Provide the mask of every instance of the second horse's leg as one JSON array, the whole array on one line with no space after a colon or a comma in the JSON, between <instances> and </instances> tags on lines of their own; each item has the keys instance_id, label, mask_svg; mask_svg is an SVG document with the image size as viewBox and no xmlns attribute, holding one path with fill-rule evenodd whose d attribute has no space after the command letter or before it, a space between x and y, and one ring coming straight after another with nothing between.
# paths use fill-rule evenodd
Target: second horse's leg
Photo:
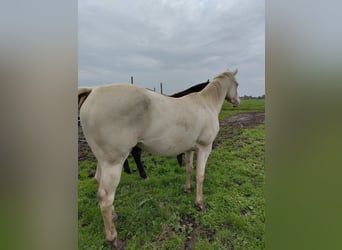
<instances>
[{"instance_id":1,"label":"second horse's leg","mask_svg":"<svg viewBox=\"0 0 342 250\"><path fill-rule=\"evenodd\" d=\"M142 151L139 147L135 146L132 150L131 152L133 156L139 172L140 176L145 179L147 178L147 175L144 169L145 166L144 165L141 161L141 151Z\"/></svg>"},{"instance_id":2,"label":"second horse's leg","mask_svg":"<svg viewBox=\"0 0 342 250\"><path fill-rule=\"evenodd\" d=\"M177 155L177 159L179 166L182 166L183 164L183 157L184 153L180 153L182 154Z\"/></svg>"},{"instance_id":3,"label":"second horse's leg","mask_svg":"<svg viewBox=\"0 0 342 250\"><path fill-rule=\"evenodd\" d=\"M131 171L129 166L128 159L126 159L124 163L124 167L123 165L124 169L124 173L125 172L129 174L131 174Z\"/></svg>"},{"instance_id":4,"label":"second horse's leg","mask_svg":"<svg viewBox=\"0 0 342 250\"><path fill-rule=\"evenodd\" d=\"M191 175L193 166L193 151L189 151L185 152L186 172L186 180L185 187L184 191L189 193L191 191L190 188Z\"/></svg>"}]
</instances>

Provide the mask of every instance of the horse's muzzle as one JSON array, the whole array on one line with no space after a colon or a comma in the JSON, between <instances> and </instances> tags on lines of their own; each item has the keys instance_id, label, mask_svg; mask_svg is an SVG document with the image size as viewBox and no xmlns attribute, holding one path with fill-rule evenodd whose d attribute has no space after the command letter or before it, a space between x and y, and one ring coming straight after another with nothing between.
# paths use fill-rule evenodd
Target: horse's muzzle
<instances>
[{"instance_id":1,"label":"horse's muzzle","mask_svg":"<svg viewBox=\"0 0 342 250\"><path fill-rule=\"evenodd\" d=\"M235 108L240 106L240 99L234 99L236 100L232 100L232 104L234 108Z\"/></svg>"}]
</instances>

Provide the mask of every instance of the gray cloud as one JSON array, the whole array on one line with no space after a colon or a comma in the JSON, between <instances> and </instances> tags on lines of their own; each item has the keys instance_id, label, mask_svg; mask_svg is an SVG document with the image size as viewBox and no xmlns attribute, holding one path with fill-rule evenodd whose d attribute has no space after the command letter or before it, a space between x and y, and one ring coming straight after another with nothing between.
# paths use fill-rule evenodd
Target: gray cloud
<instances>
[{"instance_id":1,"label":"gray cloud","mask_svg":"<svg viewBox=\"0 0 342 250\"><path fill-rule=\"evenodd\" d=\"M239 88L240 95L259 95L264 94L264 1L258 0L242 1L201 1L197 0L179 1L134 1L127 1L79 1L79 85L85 85L89 86L114 82L130 82L130 76L134 76L135 83L148 88L159 87L159 83L163 82L165 92L169 94L182 90L193 84L210 79L228 68L240 68L237 78L240 83Z\"/></svg>"}]
</instances>

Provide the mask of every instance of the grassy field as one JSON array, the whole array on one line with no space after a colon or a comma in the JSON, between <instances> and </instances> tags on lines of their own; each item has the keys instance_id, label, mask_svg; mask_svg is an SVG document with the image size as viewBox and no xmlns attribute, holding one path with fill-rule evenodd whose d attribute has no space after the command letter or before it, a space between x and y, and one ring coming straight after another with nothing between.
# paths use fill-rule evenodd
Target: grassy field
<instances>
[{"instance_id":1,"label":"grassy field","mask_svg":"<svg viewBox=\"0 0 342 250\"><path fill-rule=\"evenodd\" d=\"M185 168L178 166L176 157L162 157L154 156L144 152L142 158L147 167L146 172L149 177L146 181L140 178L135 165L130 156L129 161L133 174L129 175L123 172L121 180L115 198L115 207L119 217L115 224L118 232L119 239L125 241L125 249L265 249L265 205L264 188L265 184L264 153L265 139L264 124L248 129L230 129L231 135L213 150L207 162L203 191L204 199L207 211L203 212L198 211L194 205L195 197L195 169L192 175L192 192L188 194L183 192L185 181ZM111 249L110 245L106 242L103 223L96 196L97 189L95 180L87 176L95 170L96 162L83 161L79 163L79 193L78 197L79 215L79 249ZM226 102L219 117L220 121L234 113L256 111L264 111L264 100L243 100L239 109L233 109ZM221 132L230 128L221 128Z\"/></svg>"}]
</instances>

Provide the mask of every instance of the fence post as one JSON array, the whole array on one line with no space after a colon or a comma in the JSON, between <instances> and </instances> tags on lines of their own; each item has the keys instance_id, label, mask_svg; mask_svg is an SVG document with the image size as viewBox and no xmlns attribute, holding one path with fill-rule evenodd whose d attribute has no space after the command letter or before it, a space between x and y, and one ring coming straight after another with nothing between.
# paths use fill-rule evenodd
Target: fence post
<instances>
[{"instance_id":1,"label":"fence post","mask_svg":"<svg viewBox=\"0 0 342 250\"><path fill-rule=\"evenodd\" d=\"M163 94L163 90L162 81L160 84L161 94Z\"/></svg>"},{"instance_id":2,"label":"fence post","mask_svg":"<svg viewBox=\"0 0 342 250\"><path fill-rule=\"evenodd\" d=\"M133 76L131 76L131 83L133 86Z\"/></svg>"}]
</instances>

